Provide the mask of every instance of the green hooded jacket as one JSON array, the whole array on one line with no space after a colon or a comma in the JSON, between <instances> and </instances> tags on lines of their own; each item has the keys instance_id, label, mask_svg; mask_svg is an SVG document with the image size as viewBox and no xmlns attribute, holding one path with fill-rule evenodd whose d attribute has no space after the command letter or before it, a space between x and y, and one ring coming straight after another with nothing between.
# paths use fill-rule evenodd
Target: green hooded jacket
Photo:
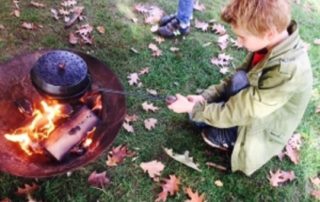
<instances>
[{"instance_id":1,"label":"green hooded jacket","mask_svg":"<svg viewBox=\"0 0 320 202\"><path fill-rule=\"evenodd\" d=\"M289 33L289 37L268 52L264 59L249 71L250 64L252 59L252 53L248 55L245 62L239 69L243 69L247 71L247 75L250 83L249 87L242 90L224 103L209 103L218 100L224 91L230 79L225 79L221 84L211 86L202 93L208 103L198 103L194 106L191 116L192 120L199 122L204 122L215 127L222 128L226 128L238 126L238 137L233 150L231 160L232 171L240 170L249 176L273 157L281 152L301 120L311 96L313 77L309 59L307 53L299 36L296 23L292 22L288 29Z\"/></svg>"}]
</instances>

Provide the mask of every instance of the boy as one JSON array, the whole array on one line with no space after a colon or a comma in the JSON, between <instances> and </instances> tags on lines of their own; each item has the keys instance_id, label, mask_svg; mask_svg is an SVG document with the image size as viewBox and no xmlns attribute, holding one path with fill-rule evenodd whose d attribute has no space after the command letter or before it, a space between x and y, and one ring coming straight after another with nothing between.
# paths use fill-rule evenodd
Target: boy
<instances>
[{"instance_id":1,"label":"boy","mask_svg":"<svg viewBox=\"0 0 320 202\"><path fill-rule=\"evenodd\" d=\"M209 125L202 132L204 140L212 146L227 149L233 148L231 158L231 167L232 171L240 170L249 176L262 166L275 155L279 154L298 125L301 120L311 95L312 87L312 73L308 57L298 33L296 22L291 21L289 1L285 0L232 0L223 11L221 16L223 20L231 25L232 29L237 36L237 40L250 52L245 62L230 79L226 79L219 85L212 85L200 95L190 95L186 97L176 94L177 100L167 107L177 113L190 113L191 120Z\"/></svg>"}]
</instances>

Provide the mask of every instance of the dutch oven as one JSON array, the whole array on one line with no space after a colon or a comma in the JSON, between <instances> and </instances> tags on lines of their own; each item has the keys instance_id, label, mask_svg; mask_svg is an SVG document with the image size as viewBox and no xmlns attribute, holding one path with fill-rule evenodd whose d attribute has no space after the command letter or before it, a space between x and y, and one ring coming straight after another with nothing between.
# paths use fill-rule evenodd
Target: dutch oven
<instances>
[{"instance_id":1,"label":"dutch oven","mask_svg":"<svg viewBox=\"0 0 320 202\"><path fill-rule=\"evenodd\" d=\"M68 51L62 50L55 50L47 53L40 57L34 65L31 70L31 79L33 84L40 93L47 97L59 100L65 100L74 99L82 96L91 86L91 81L90 76L86 62L82 58L76 54Z\"/></svg>"}]
</instances>

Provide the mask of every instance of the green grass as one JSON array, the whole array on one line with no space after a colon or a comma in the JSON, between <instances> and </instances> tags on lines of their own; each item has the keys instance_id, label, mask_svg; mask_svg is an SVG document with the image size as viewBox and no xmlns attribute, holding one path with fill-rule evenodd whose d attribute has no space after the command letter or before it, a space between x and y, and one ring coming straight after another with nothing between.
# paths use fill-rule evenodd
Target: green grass
<instances>
[{"instance_id":1,"label":"green grass","mask_svg":"<svg viewBox=\"0 0 320 202\"><path fill-rule=\"evenodd\" d=\"M304 118L298 130L302 134L304 141L301 152L301 161L298 165L294 165L287 160L281 161L275 158L249 178L240 173L225 174L205 166L206 161L223 161L223 156L206 146L201 139L198 131L190 126L187 116L171 113L162 102L154 102L162 109L156 113L147 113L142 110L140 105L144 100L131 97L127 99L128 112L139 114L140 120L134 124L135 134L129 134L122 129L115 140L114 145L127 144L130 149L137 151L137 158L134 162L129 158L122 164L114 168L109 168L105 166L106 152L94 163L75 171L69 178L65 175L36 181L40 185L40 189L34 194L34 198L43 201L120 201L127 202L154 201L157 195L161 190L159 184L153 182L139 167L140 163L156 159L163 162L166 166L161 176L163 179L174 173L182 179L182 187L190 186L201 193L205 193L207 201L312 201L309 192L311 188L308 178L314 176L320 172L320 140L319 136L320 128L320 121L319 114L315 114L315 107L319 105L320 55L320 46L311 45L309 53L314 73L314 95L309 105ZM19 19L10 15L12 7L11 1L2 2L0 9L0 23L7 28L0 31L0 61L4 61L17 54L44 48L66 48L88 52L109 65L112 70L118 75L126 90L132 92L145 92L146 88L155 89L163 95L179 92L183 94L195 93L198 88L205 88L209 85L220 81L223 77L210 63L210 57L218 55L219 49L215 43L216 35L193 30L185 39L167 40L159 46L163 51L163 55L158 58L152 57L147 47L149 43L154 42L149 26L142 24L142 16L132 12L133 5L139 1L127 0L84 0L80 1L85 7L86 21L95 26L101 25L106 28L106 33L102 35L94 31L95 43L91 46L72 46L68 44L68 36L69 30L65 30L61 21L56 21L50 17L50 8L58 5L57 1L42 0L48 6L44 9L35 9L28 6L28 2L20 1L22 12ZM300 6L293 5L293 17L299 22L301 36L306 42L312 44L315 38L320 38L318 30L320 26L320 8L317 0L302 0ZM15 177L5 173L0 173L0 199L8 197L15 201L26 201L15 194L17 187L36 180ZM298 178L285 186L274 188L270 186L266 177L269 171L278 169L293 170ZM187 149L199 164L203 172L199 173L169 158L164 152L162 147L172 148L175 152L182 153ZM213 18L219 21L219 13L224 1L220 0L215 1L203 0L207 9L204 13L194 12L194 18L207 21ZM106 170L112 182L110 186L102 190L95 189L88 185L87 178L93 170L101 172ZM139 88L129 86L126 78L129 73L135 72L146 66L150 67L150 73L142 77L143 87ZM161 7L169 13L174 12L178 1L161 0L157 1L147 0L141 0L138 2L155 4ZM35 31L23 30L20 26L24 20L42 24L45 28ZM246 53L229 47L226 51L235 58L234 65L239 65ZM157 118L159 123L155 129L149 132L144 129L143 120L152 117ZM181 190L175 197L169 197L168 201L183 201L188 198ZM219 188L214 185L214 181L220 179L225 186ZM178 53L173 53L168 49L173 46L181 48ZM139 23L135 24L129 19L133 16L138 17ZM140 51L138 55L130 51L132 47ZM205 49L202 45L208 42L214 42Z\"/></svg>"}]
</instances>

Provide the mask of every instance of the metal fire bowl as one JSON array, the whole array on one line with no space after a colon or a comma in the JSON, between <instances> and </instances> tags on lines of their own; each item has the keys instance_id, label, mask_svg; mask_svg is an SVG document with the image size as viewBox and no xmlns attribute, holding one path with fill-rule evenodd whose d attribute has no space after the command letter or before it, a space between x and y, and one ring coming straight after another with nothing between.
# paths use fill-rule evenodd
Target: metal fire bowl
<instances>
[{"instance_id":1,"label":"metal fire bowl","mask_svg":"<svg viewBox=\"0 0 320 202\"><path fill-rule=\"evenodd\" d=\"M50 51L46 50L44 51L38 51L28 54L17 56L5 63L0 65L0 158L0 170L9 173L13 175L30 178L37 178L48 177L64 173L83 166L97 159L99 155L111 145L122 125L126 111L125 97L120 95L112 94L103 94L102 98L103 102L103 107L101 121L97 127L95 134L93 138L93 142L85 154L78 156L74 156L68 155L63 161L58 162L47 156L35 154L31 156L26 155L17 144L9 141L4 138L4 134L13 132L13 129L20 128L27 118L19 112L14 102L17 100L26 98L34 104L44 99L37 91L32 84L30 77L30 70L40 56ZM123 88L117 76L104 64L97 59L84 53L74 52L83 58L87 64L92 78L92 87L99 87L123 91Z\"/></svg>"}]
</instances>

